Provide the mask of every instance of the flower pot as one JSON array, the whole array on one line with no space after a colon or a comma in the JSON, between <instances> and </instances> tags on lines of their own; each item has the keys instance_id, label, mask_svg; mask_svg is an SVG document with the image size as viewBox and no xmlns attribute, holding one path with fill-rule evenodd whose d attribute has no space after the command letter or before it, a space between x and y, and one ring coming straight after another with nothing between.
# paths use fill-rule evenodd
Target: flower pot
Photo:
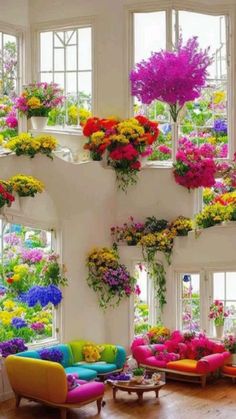
<instances>
[{"instance_id":1,"label":"flower pot","mask_svg":"<svg viewBox=\"0 0 236 419\"><path fill-rule=\"evenodd\" d=\"M144 378L143 374L142 376L133 376L132 381L137 384L141 384L144 379Z\"/></svg>"},{"instance_id":2,"label":"flower pot","mask_svg":"<svg viewBox=\"0 0 236 419\"><path fill-rule=\"evenodd\" d=\"M140 158L141 168L146 167L148 162L148 156L144 157L142 157Z\"/></svg>"},{"instance_id":3,"label":"flower pot","mask_svg":"<svg viewBox=\"0 0 236 419\"><path fill-rule=\"evenodd\" d=\"M215 325L216 337L219 339L221 339L223 335L224 331L224 325Z\"/></svg>"},{"instance_id":4,"label":"flower pot","mask_svg":"<svg viewBox=\"0 0 236 419\"><path fill-rule=\"evenodd\" d=\"M35 130L41 130L45 129L47 125L47 121L48 119L47 117L37 116L33 116L32 118L31 116L31 120L32 128Z\"/></svg>"},{"instance_id":5,"label":"flower pot","mask_svg":"<svg viewBox=\"0 0 236 419\"><path fill-rule=\"evenodd\" d=\"M230 364L235 366L236 364L236 353L232 354L231 354L229 359L228 362Z\"/></svg>"}]
</instances>

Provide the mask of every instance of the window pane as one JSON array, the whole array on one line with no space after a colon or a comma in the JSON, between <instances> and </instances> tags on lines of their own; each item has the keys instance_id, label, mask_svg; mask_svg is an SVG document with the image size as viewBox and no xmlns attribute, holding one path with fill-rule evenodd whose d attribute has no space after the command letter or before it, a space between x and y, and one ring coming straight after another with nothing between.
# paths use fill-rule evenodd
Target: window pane
<instances>
[{"instance_id":1,"label":"window pane","mask_svg":"<svg viewBox=\"0 0 236 419\"><path fill-rule=\"evenodd\" d=\"M80 72L78 76L79 92L82 92L88 95L91 95L92 90L91 79L91 72Z\"/></svg>"},{"instance_id":2,"label":"window pane","mask_svg":"<svg viewBox=\"0 0 236 419\"><path fill-rule=\"evenodd\" d=\"M53 33L51 32L44 32L40 34L40 61L41 71L52 71L52 50L53 52L52 45L52 37Z\"/></svg>"},{"instance_id":3,"label":"window pane","mask_svg":"<svg viewBox=\"0 0 236 419\"><path fill-rule=\"evenodd\" d=\"M150 13L134 13L134 61L137 63L144 59L148 58L151 54L153 52L166 48L166 25L165 12L152 12Z\"/></svg>"},{"instance_id":4,"label":"window pane","mask_svg":"<svg viewBox=\"0 0 236 419\"><path fill-rule=\"evenodd\" d=\"M57 71L64 71L65 67L64 58L64 49L60 48L60 49L58 48L54 50L54 70Z\"/></svg>"},{"instance_id":5,"label":"window pane","mask_svg":"<svg viewBox=\"0 0 236 419\"><path fill-rule=\"evenodd\" d=\"M226 272L226 300L236 300L236 272Z\"/></svg>"},{"instance_id":6,"label":"window pane","mask_svg":"<svg viewBox=\"0 0 236 419\"><path fill-rule=\"evenodd\" d=\"M54 73L54 82L58 84L63 90L65 86L64 85L64 73Z\"/></svg>"},{"instance_id":7,"label":"window pane","mask_svg":"<svg viewBox=\"0 0 236 419\"><path fill-rule=\"evenodd\" d=\"M41 82L45 82L49 83L53 81L53 74L51 73L41 73L40 80Z\"/></svg>"},{"instance_id":8,"label":"window pane","mask_svg":"<svg viewBox=\"0 0 236 419\"><path fill-rule=\"evenodd\" d=\"M54 35L54 46L57 47L63 47L65 46L64 41L64 32L55 32Z\"/></svg>"},{"instance_id":9,"label":"window pane","mask_svg":"<svg viewBox=\"0 0 236 419\"><path fill-rule=\"evenodd\" d=\"M77 89L76 82L77 77L76 72L71 72L73 73L67 73L66 76L66 86L67 94L76 94Z\"/></svg>"},{"instance_id":10,"label":"window pane","mask_svg":"<svg viewBox=\"0 0 236 419\"><path fill-rule=\"evenodd\" d=\"M77 56L76 57L77 50L76 46L70 46L66 47L66 70L68 71L72 70L76 70Z\"/></svg>"},{"instance_id":11,"label":"window pane","mask_svg":"<svg viewBox=\"0 0 236 419\"><path fill-rule=\"evenodd\" d=\"M213 300L225 300L225 291L224 276L224 272L220 272L218 273L214 273L213 276Z\"/></svg>"},{"instance_id":12,"label":"window pane","mask_svg":"<svg viewBox=\"0 0 236 419\"><path fill-rule=\"evenodd\" d=\"M147 272L144 265L142 265L142 269L140 269L140 265L136 265L135 270L135 276L137 280L137 284L139 287L141 292L139 296L135 295L134 312L134 331L135 335L141 334L148 330L149 324L149 319L150 309L148 301L148 279Z\"/></svg>"},{"instance_id":13,"label":"window pane","mask_svg":"<svg viewBox=\"0 0 236 419\"><path fill-rule=\"evenodd\" d=\"M200 331L200 274L192 274L186 273L181 275L182 280L181 282L182 286L181 291L181 303L182 307L181 320L181 329L186 330Z\"/></svg>"},{"instance_id":14,"label":"window pane","mask_svg":"<svg viewBox=\"0 0 236 419\"><path fill-rule=\"evenodd\" d=\"M92 66L91 57L92 59L91 46L91 38L92 40L91 28L83 28L78 30L79 43L78 48L78 62L79 70L91 70Z\"/></svg>"}]
</instances>

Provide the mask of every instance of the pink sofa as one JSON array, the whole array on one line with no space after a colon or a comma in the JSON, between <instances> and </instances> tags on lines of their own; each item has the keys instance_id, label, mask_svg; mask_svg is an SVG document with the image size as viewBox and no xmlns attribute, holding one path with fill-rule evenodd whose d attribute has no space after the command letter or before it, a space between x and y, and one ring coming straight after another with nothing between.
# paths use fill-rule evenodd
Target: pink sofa
<instances>
[{"instance_id":1,"label":"pink sofa","mask_svg":"<svg viewBox=\"0 0 236 419\"><path fill-rule=\"evenodd\" d=\"M133 356L140 366L144 367L149 370L154 370L165 371L167 378L178 379L186 381L200 381L203 387L205 387L207 375L214 372L223 366L230 355L225 349L223 345L215 343L207 338L203 335L186 340L180 332L176 331L171 335L170 339L166 340L163 344L147 344L139 338L132 343L131 349Z\"/></svg>"}]
</instances>

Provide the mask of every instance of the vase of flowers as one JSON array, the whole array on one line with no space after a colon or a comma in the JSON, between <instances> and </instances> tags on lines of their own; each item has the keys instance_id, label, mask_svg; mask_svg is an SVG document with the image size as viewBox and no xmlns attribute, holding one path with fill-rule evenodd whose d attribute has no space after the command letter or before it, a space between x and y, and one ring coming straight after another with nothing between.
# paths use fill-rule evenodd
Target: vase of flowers
<instances>
[{"instance_id":1,"label":"vase of flowers","mask_svg":"<svg viewBox=\"0 0 236 419\"><path fill-rule=\"evenodd\" d=\"M220 300L216 300L211 304L210 309L209 318L213 320L214 320L216 336L219 339L221 339L223 335L224 329L224 322L225 318L229 316L229 312L224 310L224 307L223 302L219 301Z\"/></svg>"},{"instance_id":2,"label":"vase of flowers","mask_svg":"<svg viewBox=\"0 0 236 419\"><path fill-rule=\"evenodd\" d=\"M144 379L145 372L143 368L135 368L132 372L132 381L136 383L137 384L141 384Z\"/></svg>"},{"instance_id":3,"label":"vase of flowers","mask_svg":"<svg viewBox=\"0 0 236 419\"><path fill-rule=\"evenodd\" d=\"M56 108L62 105L64 101L64 97L62 94L62 89L58 85L54 83L39 82L35 82L26 86L20 96L16 98L16 102L15 105L21 115L25 115L27 119L31 118L32 127L35 129L41 130L45 128L47 121L48 115L51 110Z\"/></svg>"}]
</instances>

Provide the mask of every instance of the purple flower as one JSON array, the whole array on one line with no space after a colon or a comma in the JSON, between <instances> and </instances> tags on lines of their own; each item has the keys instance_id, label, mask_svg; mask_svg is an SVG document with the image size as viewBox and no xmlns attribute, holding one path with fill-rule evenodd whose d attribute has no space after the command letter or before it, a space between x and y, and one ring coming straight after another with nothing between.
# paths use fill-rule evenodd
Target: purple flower
<instances>
[{"instance_id":1,"label":"purple flower","mask_svg":"<svg viewBox=\"0 0 236 419\"><path fill-rule=\"evenodd\" d=\"M1 342L0 343L0 353L1 353L3 357L7 357L9 355L14 354L25 351L28 349L26 345L25 347L25 342L23 339L19 338L15 338L7 341Z\"/></svg>"},{"instance_id":2,"label":"purple flower","mask_svg":"<svg viewBox=\"0 0 236 419\"><path fill-rule=\"evenodd\" d=\"M181 39L177 51L162 51L153 53L148 60L144 60L137 64L130 74L131 86L132 95L137 97L143 104L150 104L155 100L159 100L167 103L170 105L177 105L182 107L185 102L194 100L200 96L201 90L206 82L207 72L207 68L212 61L208 54L209 48L204 51L198 48L200 47L196 36L187 41L184 46Z\"/></svg>"},{"instance_id":3,"label":"purple flower","mask_svg":"<svg viewBox=\"0 0 236 419\"><path fill-rule=\"evenodd\" d=\"M54 362L61 363L63 359L63 354L61 350L54 348L46 348L39 351L38 352L41 358L41 359L50 361Z\"/></svg>"},{"instance_id":4,"label":"purple flower","mask_svg":"<svg viewBox=\"0 0 236 419\"><path fill-rule=\"evenodd\" d=\"M21 243L21 239L20 237L15 234L17 233L10 233L5 235L4 234L4 239L5 243L6 243L10 246L16 246L20 244Z\"/></svg>"},{"instance_id":5,"label":"purple flower","mask_svg":"<svg viewBox=\"0 0 236 419\"><path fill-rule=\"evenodd\" d=\"M218 119L214 121L214 126L213 130L214 129L216 133L220 133L224 135L227 135L227 124L225 120L221 119Z\"/></svg>"},{"instance_id":6,"label":"purple flower","mask_svg":"<svg viewBox=\"0 0 236 419\"><path fill-rule=\"evenodd\" d=\"M32 323L30 327L31 327L31 329L37 332L41 332L44 331L45 327L45 325L43 323L39 322L36 322Z\"/></svg>"},{"instance_id":7,"label":"purple flower","mask_svg":"<svg viewBox=\"0 0 236 419\"><path fill-rule=\"evenodd\" d=\"M22 249L21 255L24 261L24 262L35 263L39 262L42 260L43 256L43 251L39 249L35 248L31 249Z\"/></svg>"}]
</instances>

